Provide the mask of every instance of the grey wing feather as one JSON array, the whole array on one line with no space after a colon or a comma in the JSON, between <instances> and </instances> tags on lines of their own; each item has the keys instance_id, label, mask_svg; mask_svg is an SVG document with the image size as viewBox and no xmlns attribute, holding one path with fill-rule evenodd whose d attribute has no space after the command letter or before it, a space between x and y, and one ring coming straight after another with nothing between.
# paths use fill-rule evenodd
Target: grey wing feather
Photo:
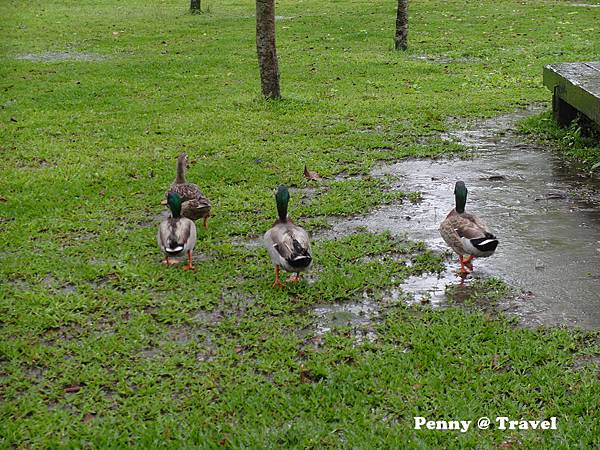
<instances>
[{"instance_id":1,"label":"grey wing feather","mask_svg":"<svg viewBox=\"0 0 600 450\"><path fill-rule=\"evenodd\" d=\"M194 222L184 217L175 219L171 217L160 224L157 240L161 250L168 252L177 250L181 252L193 250L196 242L196 228Z\"/></svg>"},{"instance_id":2,"label":"grey wing feather","mask_svg":"<svg viewBox=\"0 0 600 450\"><path fill-rule=\"evenodd\" d=\"M302 249L309 250L310 248L309 237L305 230L296 226L289 226L287 227L275 227L273 230L272 237L275 247L280 255L287 260L293 257L297 251L294 244L294 240Z\"/></svg>"},{"instance_id":3,"label":"grey wing feather","mask_svg":"<svg viewBox=\"0 0 600 450\"><path fill-rule=\"evenodd\" d=\"M265 245L274 264L283 266L286 270L299 272L305 270L311 265L312 259L310 252L310 244L308 235L305 230L290 223L283 224L279 223L266 232L264 239Z\"/></svg>"}]
</instances>

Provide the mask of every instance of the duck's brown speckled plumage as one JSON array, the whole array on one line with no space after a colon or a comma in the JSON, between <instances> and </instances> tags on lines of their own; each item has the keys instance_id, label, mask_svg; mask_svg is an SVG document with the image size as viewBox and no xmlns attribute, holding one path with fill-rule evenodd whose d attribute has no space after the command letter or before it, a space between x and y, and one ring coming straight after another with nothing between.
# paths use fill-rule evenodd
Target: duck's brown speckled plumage
<instances>
[{"instance_id":1,"label":"duck's brown speckled plumage","mask_svg":"<svg viewBox=\"0 0 600 450\"><path fill-rule=\"evenodd\" d=\"M469 239L490 238L494 238L488 229L486 224L482 220L475 216L466 212L458 213L456 209L452 209L445 219L441 224L439 229L442 237L447 244L458 254L462 256L473 254L465 246L463 242L463 238ZM479 254L474 256L484 256Z\"/></svg>"},{"instance_id":2,"label":"duck's brown speckled plumage","mask_svg":"<svg viewBox=\"0 0 600 450\"><path fill-rule=\"evenodd\" d=\"M201 218L207 219L210 216L211 204L207 197L202 193L197 185L192 183L187 182L185 174L187 163L187 155L184 153L179 156L177 160L177 177L170 187L168 192L175 192L182 198L182 205L181 212L182 216L195 221Z\"/></svg>"},{"instance_id":3,"label":"duck's brown speckled plumage","mask_svg":"<svg viewBox=\"0 0 600 450\"><path fill-rule=\"evenodd\" d=\"M498 244L498 240L491 232L483 221L476 216L465 212L465 207L467 195L467 190L464 182L458 181L455 186L455 193L456 207L448 213L445 219L440 225L439 230L442 237L447 244L459 255L459 259L461 266L460 273L464 276L472 270L472 264L471 262L474 257L489 257L494 253Z\"/></svg>"}]
</instances>

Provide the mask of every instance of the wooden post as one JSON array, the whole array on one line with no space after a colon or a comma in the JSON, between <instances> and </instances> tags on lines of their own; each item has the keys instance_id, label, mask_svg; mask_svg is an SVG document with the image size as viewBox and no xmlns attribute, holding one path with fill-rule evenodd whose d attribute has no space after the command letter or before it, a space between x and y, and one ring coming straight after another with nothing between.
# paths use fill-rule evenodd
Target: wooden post
<instances>
[{"instance_id":1,"label":"wooden post","mask_svg":"<svg viewBox=\"0 0 600 450\"><path fill-rule=\"evenodd\" d=\"M568 103L561 99L559 94L560 86L555 86L553 94L553 114L554 118L559 125L563 127L568 127L573 120L577 117L578 111L574 108Z\"/></svg>"}]
</instances>

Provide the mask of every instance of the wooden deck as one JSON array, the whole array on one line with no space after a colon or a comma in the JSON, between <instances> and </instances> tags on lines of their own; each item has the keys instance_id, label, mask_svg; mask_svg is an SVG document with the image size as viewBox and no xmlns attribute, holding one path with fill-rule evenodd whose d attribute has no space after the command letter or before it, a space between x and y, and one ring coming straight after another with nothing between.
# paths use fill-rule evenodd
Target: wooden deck
<instances>
[{"instance_id":1,"label":"wooden deck","mask_svg":"<svg viewBox=\"0 0 600 450\"><path fill-rule=\"evenodd\" d=\"M554 116L558 123L566 127L580 112L598 124L600 124L600 62L577 62L571 63L550 64L544 67L543 78L544 85L548 87L553 93L553 106Z\"/></svg>"}]
</instances>

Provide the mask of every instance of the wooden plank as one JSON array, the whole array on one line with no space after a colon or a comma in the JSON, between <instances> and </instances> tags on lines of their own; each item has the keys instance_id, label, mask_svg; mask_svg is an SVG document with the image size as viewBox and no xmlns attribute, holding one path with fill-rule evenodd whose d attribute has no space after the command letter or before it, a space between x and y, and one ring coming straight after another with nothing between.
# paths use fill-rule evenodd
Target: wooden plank
<instances>
[{"instance_id":1,"label":"wooden plank","mask_svg":"<svg viewBox=\"0 0 600 450\"><path fill-rule=\"evenodd\" d=\"M570 83L583 89L593 94L600 99L600 62L589 62L587 63L572 63L554 64L546 66L545 75L550 71L559 79L567 79Z\"/></svg>"},{"instance_id":2,"label":"wooden plank","mask_svg":"<svg viewBox=\"0 0 600 450\"><path fill-rule=\"evenodd\" d=\"M584 114L596 122L600 124L600 62L581 62L579 63L569 63L553 64L545 66L544 71L544 84L559 98L554 100L555 114L559 120L560 112L556 108L566 108L564 111L567 116L570 115L568 109L558 100L561 100ZM568 121L569 117L565 117L558 122Z\"/></svg>"},{"instance_id":3,"label":"wooden plank","mask_svg":"<svg viewBox=\"0 0 600 450\"><path fill-rule=\"evenodd\" d=\"M590 63L585 63L588 65L596 69L596 70L600 71L600 62L588 62Z\"/></svg>"}]
</instances>

